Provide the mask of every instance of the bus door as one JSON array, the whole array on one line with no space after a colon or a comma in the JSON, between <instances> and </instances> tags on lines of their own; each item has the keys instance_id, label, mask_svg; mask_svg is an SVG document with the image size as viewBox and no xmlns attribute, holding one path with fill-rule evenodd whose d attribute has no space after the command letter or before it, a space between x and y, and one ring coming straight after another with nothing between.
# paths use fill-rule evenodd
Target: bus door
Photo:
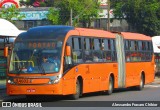
<instances>
[{"instance_id":1,"label":"bus door","mask_svg":"<svg viewBox=\"0 0 160 110\"><path fill-rule=\"evenodd\" d=\"M118 68L118 87L120 88L124 88L126 83L125 84L126 80L125 82L126 78L126 73L125 69L126 71L125 66L125 56L124 45L124 41L123 37L118 34L116 34L116 46L117 54Z\"/></svg>"}]
</instances>

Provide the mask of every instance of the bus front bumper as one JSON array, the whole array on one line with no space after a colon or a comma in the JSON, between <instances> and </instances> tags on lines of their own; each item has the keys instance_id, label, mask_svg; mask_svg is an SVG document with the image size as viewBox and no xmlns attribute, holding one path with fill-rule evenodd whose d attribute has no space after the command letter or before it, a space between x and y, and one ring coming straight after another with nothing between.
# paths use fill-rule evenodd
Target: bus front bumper
<instances>
[{"instance_id":1,"label":"bus front bumper","mask_svg":"<svg viewBox=\"0 0 160 110\"><path fill-rule=\"evenodd\" d=\"M10 95L62 95L62 89L60 85L61 84L56 84L48 85L50 84L46 85L17 85L7 84L7 94Z\"/></svg>"}]
</instances>

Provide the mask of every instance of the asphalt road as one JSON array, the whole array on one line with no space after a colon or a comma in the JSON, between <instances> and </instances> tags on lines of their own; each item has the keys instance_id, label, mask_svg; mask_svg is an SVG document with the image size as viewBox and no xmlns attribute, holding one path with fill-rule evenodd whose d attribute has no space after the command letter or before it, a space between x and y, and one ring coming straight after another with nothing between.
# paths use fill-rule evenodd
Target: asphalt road
<instances>
[{"instance_id":1,"label":"asphalt road","mask_svg":"<svg viewBox=\"0 0 160 110\"><path fill-rule=\"evenodd\" d=\"M77 104L77 102L85 102L98 101L131 101L160 101L160 84L153 84L151 85L145 85L145 88L141 91L136 90L132 88L124 89L115 90L113 94L111 95L106 95L103 93L99 92L95 93L85 94L77 100L70 100L70 98L66 96L58 97L60 96L51 96L43 97L45 96L39 97L39 96L35 98L30 100L26 99L26 97L22 97L14 99L9 99L4 101L11 102L28 102L26 103L33 102L41 102L46 106L53 106L55 102L56 103L67 102L72 102L72 104Z\"/></svg>"},{"instance_id":2,"label":"asphalt road","mask_svg":"<svg viewBox=\"0 0 160 110\"><path fill-rule=\"evenodd\" d=\"M5 102L10 102L15 104L14 106L18 106L16 104L21 103L21 105L24 104L41 104L37 106L42 106L41 110L42 109L45 110L51 109L53 110L52 106L53 108L54 106L54 110L56 109L61 110L63 109L68 110L72 110L76 109L77 110L81 109L85 110L91 110L89 109L96 110L98 109L103 110L111 109L118 110L136 110L134 109L138 110L139 108L143 110L159 110L160 108L160 82L158 79L158 82L153 83L149 85L145 85L145 87L142 91L138 91L132 88L124 89L114 90L114 93L111 95L106 95L100 92L87 94L84 94L80 99L76 100L70 100L68 96L59 97L53 96L42 97L37 97L33 99L29 100L27 100L25 96L15 97L17 96L5 98L6 99L2 101ZM114 106L113 104L119 104L118 106ZM10 109L14 109L16 108L7 108L7 110ZM0 102L0 106L2 106L2 102ZM149 103L151 105L147 106L146 103L148 104ZM36 108L33 109L37 110L35 109L40 110L40 109ZM20 109L19 106L16 110ZM28 110L28 108L24 108L22 109L27 109ZM125 107L121 106L124 105L125 105ZM48 108L43 108L46 107ZM4 109L6 108L1 108ZM157 107L156 105L157 103Z\"/></svg>"}]
</instances>

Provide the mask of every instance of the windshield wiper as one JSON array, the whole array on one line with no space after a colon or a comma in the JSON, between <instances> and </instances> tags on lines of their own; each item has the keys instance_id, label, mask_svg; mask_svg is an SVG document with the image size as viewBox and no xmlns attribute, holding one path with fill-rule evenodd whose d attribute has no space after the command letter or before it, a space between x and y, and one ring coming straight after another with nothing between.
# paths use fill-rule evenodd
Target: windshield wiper
<instances>
[{"instance_id":1,"label":"windshield wiper","mask_svg":"<svg viewBox=\"0 0 160 110\"><path fill-rule=\"evenodd\" d=\"M22 67L24 66L20 65L20 62L18 62L18 66L19 64L17 72L18 71L17 73L19 73L17 74L24 73L26 72L22 71Z\"/></svg>"},{"instance_id":2,"label":"windshield wiper","mask_svg":"<svg viewBox=\"0 0 160 110\"><path fill-rule=\"evenodd\" d=\"M19 68L18 73L17 71L18 74L22 73L22 69Z\"/></svg>"}]
</instances>

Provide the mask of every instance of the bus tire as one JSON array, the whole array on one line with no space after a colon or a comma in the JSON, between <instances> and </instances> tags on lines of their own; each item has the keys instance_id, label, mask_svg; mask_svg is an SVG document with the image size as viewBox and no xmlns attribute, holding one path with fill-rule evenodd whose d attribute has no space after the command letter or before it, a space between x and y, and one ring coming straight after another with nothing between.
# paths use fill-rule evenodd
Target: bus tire
<instances>
[{"instance_id":1,"label":"bus tire","mask_svg":"<svg viewBox=\"0 0 160 110\"><path fill-rule=\"evenodd\" d=\"M144 75L142 73L141 78L140 84L141 85L137 86L137 90L141 91L144 87L144 83L145 79L144 80Z\"/></svg>"},{"instance_id":2,"label":"bus tire","mask_svg":"<svg viewBox=\"0 0 160 110\"><path fill-rule=\"evenodd\" d=\"M76 100L79 99L81 92L81 88L79 80L77 80L76 83L76 94L72 94L71 97L72 100Z\"/></svg>"},{"instance_id":3,"label":"bus tire","mask_svg":"<svg viewBox=\"0 0 160 110\"><path fill-rule=\"evenodd\" d=\"M107 95L111 95L113 92L114 86L113 79L110 75L109 82L109 86L107 91L106 92Z\"/></svg>"}]
</instances>

